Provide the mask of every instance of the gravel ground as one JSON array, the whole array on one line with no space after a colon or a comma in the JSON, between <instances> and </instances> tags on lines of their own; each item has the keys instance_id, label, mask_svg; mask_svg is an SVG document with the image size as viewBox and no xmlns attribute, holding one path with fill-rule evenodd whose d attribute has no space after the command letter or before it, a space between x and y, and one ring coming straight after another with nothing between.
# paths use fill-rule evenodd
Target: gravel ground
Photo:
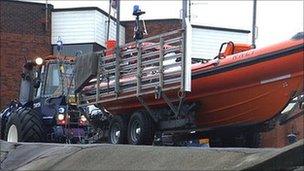
<instances>
[{"instance_id":1,"label":"gravel ground","mask_svg":"<svg viewBox=\"0 0 304 171\"><path fill-rule=\"evenodd\" d=\"M186 147L165 147L143 146L117 145L102 144L96 145L75 145L59 144L25 143L12 144L1 140L1 170L243 170L252 169L256 170L267 169L288 169L292 168L296 169L303 168L304 141L302 140L294 144L281 149L273 149L265 148L257 149L235 148L208 148Z\"/></svg>"}]
</instances>

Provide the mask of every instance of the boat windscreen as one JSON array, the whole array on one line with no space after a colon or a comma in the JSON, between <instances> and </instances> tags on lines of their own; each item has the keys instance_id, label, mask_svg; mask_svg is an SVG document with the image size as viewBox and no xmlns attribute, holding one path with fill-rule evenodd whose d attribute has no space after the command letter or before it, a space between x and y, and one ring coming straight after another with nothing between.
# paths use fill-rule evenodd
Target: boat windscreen
<instances>
[{"instance_id":1,"label":"boat windscreen","mask_svg":"<svg viewBox=\"0 0 304 171\"><path fill-rule=\"evenodd\" d=\"M298 33L292 37L293 40L297 40L304 39L304 32L300 32Z\"/></svg>"}]
</instances>

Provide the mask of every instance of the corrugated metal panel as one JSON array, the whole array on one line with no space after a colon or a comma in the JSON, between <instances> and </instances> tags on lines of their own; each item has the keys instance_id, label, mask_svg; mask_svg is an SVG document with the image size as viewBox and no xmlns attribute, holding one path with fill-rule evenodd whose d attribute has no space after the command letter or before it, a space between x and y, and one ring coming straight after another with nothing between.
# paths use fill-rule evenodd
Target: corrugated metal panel
<instances>
[{"instance_id":1,"label":"corrugated metal panel","mask_svg":"<svg viewBox=\"0 0 304 171\"><path fill-rule=\"evenodd\" d=\"M210 59L215 57L218 53L220 46L223 42L234 41L232 42L245 43L249 43L249 34L247 33L232 32L230 31L216 30L201 28L193 28L192 37L192 57Z\"/></svg>"},{"instance_id":2,"label":"corrugated metal panel","mask_svg":"<svg viewBox=\"0 0 304 171\"><path fill-rule=\"evenodd\" d=\"M52 44L56 44L59 36L60 36L64 44L73 44L92 43L96 43L100 45L105 47L106 32L107 28L106 26L107 20L107 16L96 10L82 10L80 11L58 11L52 13ZM125 44L125 29L122 25L120 31L121 36L120 37L120 44ZM110 35L115 39L116 32L116 28L113 19L112 21Z\"/></svg>"},{"instance_id":3,"label":"corrugated metal panel","mask_svg":"<svg viewBox=\"0 0 304 171\"><path fill-rule=\"evenodd\" d=\"M95 11L69 11L65 12L53 12L52 15L52 44L57 44L55 43L57 42L59 35L64 43L65 44L88 43L90 43L94 42L95 26Z\"/></svg>"},{"instance_id":4,"label":"corrugated metal panel","mask_svg":"<svg viewBox=\"0 0 304 171\"><path fill-rule=\"evenodd\" d=\"M95 11L96 28L96 32L95 39L96 37L96 42L102 45L103 46L105 46L104 42L105 42L107 34L107 30L108 16L105 15L97 11ZM114 20L111 20L110 29L109 39L111 39L115 40L116 38L116 24ZM120 45L126 44L125 43L125 29L122 25L120 28Z\"/></svg>"}]
</instances>

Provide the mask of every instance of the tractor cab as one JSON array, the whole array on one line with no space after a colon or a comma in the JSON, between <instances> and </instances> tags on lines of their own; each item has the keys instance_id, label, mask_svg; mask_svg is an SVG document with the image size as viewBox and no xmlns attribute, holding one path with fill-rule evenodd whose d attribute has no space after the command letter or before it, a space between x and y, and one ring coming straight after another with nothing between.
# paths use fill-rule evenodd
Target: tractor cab
<instances>
[{"instance_id":1,"label":"tractor cab","mask_svg":"<svg viewBox=\"0 0 304 171\"><path fill-rule=\"evenodd\" d=\"M74 70L75 64L74 60L59 60L52 58L47 58L44 63L44 64L39 67L37 71L37 78L35 78L41 80L37 82L39 83L39 85L34 93L35 98L43 97L46 98L50 98L50 97L54 98L62 96L65 96L66 100L71 100L68 98L72 98L74 94Z\"/></svg>"},{"instance_id":2,"label":"tractor cab","mask_svg":"<svg viewBox=\"0 0 304 171\"><path fill-rule=\"evenodd\" d=\"M45 61L41 58L36 58L35 61L28 61L24 66L23 72L21 75L22 81L21 79L20 95L19 100L22 105L30 105L34 99L41 98L56 98L62 96L68 96L73 94L74 90L73 71L75 62L72 60L60 60L53 57L47 57Z\"/></svg>"}]
</instances>

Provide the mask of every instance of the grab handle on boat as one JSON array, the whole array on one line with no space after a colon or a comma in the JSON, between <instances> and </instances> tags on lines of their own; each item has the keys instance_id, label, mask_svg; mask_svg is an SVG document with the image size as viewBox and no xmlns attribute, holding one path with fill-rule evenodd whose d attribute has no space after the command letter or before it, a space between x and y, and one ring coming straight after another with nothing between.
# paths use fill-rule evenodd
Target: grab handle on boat
<instances>
[{"instance_id":1,"label":"grab handle on boat","mask_svg":"<svg viewBox=\"0 0 304 171\"><path fill-rule=\"evenodd\" d=\"M216 58L221 59L226 57L226 56L234 53L235 47L234 43L231 41L227 42L225 42L221 44L218 55L213 59L218 59ZM227 45L225 50L222 54L222 52L224 45Z\"/></svg>"}]
</instances>

